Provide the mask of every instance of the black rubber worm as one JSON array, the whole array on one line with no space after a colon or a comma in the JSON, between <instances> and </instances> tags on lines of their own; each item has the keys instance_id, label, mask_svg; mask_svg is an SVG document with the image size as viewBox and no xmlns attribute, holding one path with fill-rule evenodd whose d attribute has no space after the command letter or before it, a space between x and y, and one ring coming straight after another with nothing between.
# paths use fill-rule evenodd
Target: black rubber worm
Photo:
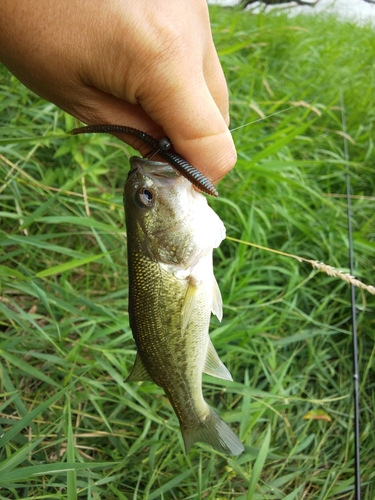
<instances>
[{"instance_id":1,"label":"black rubber worm","mask_svg":"<svg viewBox=\"0 0 375 500\"><path fill-rule=\"evenodd\" d=\"M127 134L137 138L150 147L152 153L158 154L162 158L178 171L182 175L202 191L210 195L217 197L218 193L212 183L205 176L178 154L171 150L172 145L168 138L164 138L159 141L148 134L134 128L120 125L106 125L102 124L75 128L69 133L75 135L87 133L112 133L117 132Z\"/></svg>"}]
</instances>

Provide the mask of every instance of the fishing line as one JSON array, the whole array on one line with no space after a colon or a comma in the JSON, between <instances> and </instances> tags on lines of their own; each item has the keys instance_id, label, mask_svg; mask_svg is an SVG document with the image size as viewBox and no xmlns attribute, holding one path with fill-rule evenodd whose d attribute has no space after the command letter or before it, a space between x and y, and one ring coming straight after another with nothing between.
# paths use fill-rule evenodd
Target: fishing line
<instances>
[{"instance_id":1,"label":"fishing line","mask_svg":"<svg viewBox=\"0 0 375 500\"><path fill-rule=\"evenodd\" d=\"M351 294L351 308L352 330L352 344L353 366L353 384L354 416L355 460L354 468L355 478L355 500L360 500L361 496L360 458L360 436L359 413L359 383L358 360L358 343L356 319L356 305L355 288L352 283L350 286ZM354 256L352 230L352 215L351 192L351 186L349 164L349 158L348 143L346 135L347 131L346 126L346 120L344 98L342 91L340 94L342 122L344 145L344 153L346 177L346 190L347 208L348 230L349 254L349 260L350 274L354 276Z\"/></svg>"},{"instance_id":2,"label":"fishing line","mask_svg":"<svg viewBox=\"0 0 375 500\"><path fill-rule=\"evenodd\" d=\"M289 107L278 111L271 114L252 121L240 126L230 129L231 134L232 132L237 130L248 126L258 122L263 121L269 118L287 111L295 107L296 106L291 106Z\"/></svg>"},{"instance_id":3,"label":"fishing line","mask_svg":"<svg viewBox=\"0 0 375 500\"><path fill-rule=\"evenodd\" d=\"M166 137L159 140L144 132L134 128L121 125L111 124L98 124L75 128L69 134L74 135L89 133L121 133L129 135L138 139L151 148L147 156L151 155L150 160L157 155L167 162L194 185L207 194L217 197L218 193L216 189L209 179L204 176L201 172L174 151L170 140ZM281 113L293 108L293 105L285 109L280 110L271 114L266 117L263 117L230 130L232 132Z\"/></svg>"}]
</instances>

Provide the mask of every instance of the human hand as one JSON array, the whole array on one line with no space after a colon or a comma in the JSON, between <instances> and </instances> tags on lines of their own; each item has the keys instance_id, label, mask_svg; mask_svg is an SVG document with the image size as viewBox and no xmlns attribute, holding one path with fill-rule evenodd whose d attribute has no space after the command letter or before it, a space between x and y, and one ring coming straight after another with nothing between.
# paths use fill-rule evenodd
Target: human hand
<instances>
[{"instance_id":1,"label":"human hand","mask_svg":"<svg viewBox=\"0 0 375 500\"><path fill-rule=\"evenodd\" d=\"M176 151L215 183L234 166L236 158L235 148L228 128L229 120L227 87L212 39L206 0L113 0L105 2L98 0L67 0L60 2L41 0L34 2L27 0L2 0L0 7L0 60L29 88L87 124L111 123L127 125L144 131L158 139L167 135L171 140ZM136 140L123 136L126 141L144 153L145 149Z\"/></svg>"}]
</instances>

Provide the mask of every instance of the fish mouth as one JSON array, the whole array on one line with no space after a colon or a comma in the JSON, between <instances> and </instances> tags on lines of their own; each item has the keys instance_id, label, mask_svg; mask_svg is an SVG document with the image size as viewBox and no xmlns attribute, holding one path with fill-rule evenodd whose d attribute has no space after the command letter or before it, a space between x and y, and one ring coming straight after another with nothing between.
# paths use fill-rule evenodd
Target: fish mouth
<instances>
[{"instance_id":1,"label":"fish mouth","mask_svg":"<svg viewBox=\"0 0 375 500\"><path fill-rule=\"evenodd\" d=\"M172 166L167 163L157 161L153 161L146 158L136 157L131 157L129 161L130 161L130 170L127 179L128 179L135 173L140 172L144 175L147 176L163 178L176 178L181 176Z\"/></svg>"}]
</instances>

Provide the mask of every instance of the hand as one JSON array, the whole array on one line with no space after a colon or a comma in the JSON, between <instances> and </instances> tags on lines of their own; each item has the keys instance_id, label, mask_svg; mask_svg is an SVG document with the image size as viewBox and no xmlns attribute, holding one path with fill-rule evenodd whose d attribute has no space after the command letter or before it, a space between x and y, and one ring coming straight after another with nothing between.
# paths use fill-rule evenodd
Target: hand
<instances>
[{"instance_id":1,"label":"hand","mask_svg":"<svg viewBox=\"0 0 375 500\"><path fill-rule=\"evenodd\" d=\"M235 148L228 128L229 122L227 87L212 39L206 0L65 0L61 2L50 0L38 0L34 3L27 0L2 0L0 6L0 60L29 88L87 124L111 123L125 125L143 130L158 139L165 136L170 138L176 151L213 181L217 182L232 168L236 160ZM138 143L126 137L126 142L142 150Z\"/></svg>"}]
</instances>

